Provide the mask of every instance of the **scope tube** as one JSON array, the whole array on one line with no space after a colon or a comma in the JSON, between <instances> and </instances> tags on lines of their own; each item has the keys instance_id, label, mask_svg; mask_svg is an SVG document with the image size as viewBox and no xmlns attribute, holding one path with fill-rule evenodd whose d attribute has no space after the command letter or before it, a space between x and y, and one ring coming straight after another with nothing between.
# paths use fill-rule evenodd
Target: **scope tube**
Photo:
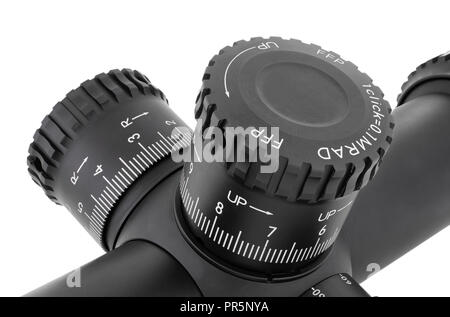
<instances>
[{"instance_id":1,"label":"scope tube","mask_svg":"<svg viewBox=\"0 0 450 317\"><path fill-rule=\"evenodd\" d=\"M343 234L349 244L352 256L353 276L359 283L370 275L368 264L377 263L382 269L450 224L450 171L449 167L450 147L449 139L450 133L450 96L443 94L428 94L408 101L392 112L396 123L392 145L378 174L367 188L362 190L344 227Z\"/></svg>"},{"instance_id":2,"label":"scope tube","mask_svg":"<svg viewBox=\"0 0 450 317\"><path fill-rule=\"evenodd\" d=\"M153 244L143 241L131 241L74 271L67 274L25 295L29 297L95 297L100 296L123 297L127 296L136 297L150 296L154 297L165 296L196 297L201 295L193 280L180 264L167 252Z\"/></svg>"}]
</instances>

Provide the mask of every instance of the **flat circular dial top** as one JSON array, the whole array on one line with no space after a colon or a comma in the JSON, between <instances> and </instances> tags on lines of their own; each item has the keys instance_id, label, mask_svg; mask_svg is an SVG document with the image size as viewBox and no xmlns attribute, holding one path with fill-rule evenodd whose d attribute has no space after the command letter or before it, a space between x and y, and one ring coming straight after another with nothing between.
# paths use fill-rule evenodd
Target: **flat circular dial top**
<instances>
[{"instance_id":1,"label":"flat circular dial top","mask_svg":"<svg viewBox=\"0 0 450 317\"><path fill-rule=\"evenodd\" d=\"M197 100L196 117L201 120L204 127L212 126L254 128L258 130L254 135L269 144L271 148L279 151L281 175L276 185L266 176L249 172L250 164L242 163L230 164L230 173L239 177L248 184L292 200L300 199L313 200L341 197L364 186L375 173L379 163L391 141L393 123L390 114L391 110L380 89L372 84L371 79L354 65L333 52L295 40L255 38L249 41L241 41L223 49L211 61L205 72L202 89ZM278 138L274 138L273 128L279 128ZM325 177L329 179L320 184Z\"/></svg>"}]
</instances>

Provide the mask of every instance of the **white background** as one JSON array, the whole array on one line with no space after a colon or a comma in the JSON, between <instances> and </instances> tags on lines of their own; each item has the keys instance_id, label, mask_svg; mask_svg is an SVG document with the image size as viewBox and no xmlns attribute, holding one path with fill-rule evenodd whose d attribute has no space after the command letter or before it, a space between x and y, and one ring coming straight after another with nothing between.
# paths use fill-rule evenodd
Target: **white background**
<instances>
[{"instance_id":1,"label":"white background","mask_svg":"<svg viewBox=\"0 0 450 317\"><path fill-rule=\"evenodd\" d=\"M1 142L0 155L0 295L7 296L21 295L101 255L102 251L66 210L51 203L31 180L26 171L27 150L35 130L53 105L84 80L114 68L133 68L141 71L166 93L173 109L190 125L194 125L193 114L194 100L200 86L203 71L209 60L219 49L238 40L252 37L273 35L316 43L354 62L382 88L392 105L405 78L418 64L450 49L448 30L450 1L307 1L216 1L86 1L14 1L0 3L0 102L1 106L0 137ZM373 296L450 296L449 251L450 229L446 229L363 284Z\"/></svg>"}]
</instances>

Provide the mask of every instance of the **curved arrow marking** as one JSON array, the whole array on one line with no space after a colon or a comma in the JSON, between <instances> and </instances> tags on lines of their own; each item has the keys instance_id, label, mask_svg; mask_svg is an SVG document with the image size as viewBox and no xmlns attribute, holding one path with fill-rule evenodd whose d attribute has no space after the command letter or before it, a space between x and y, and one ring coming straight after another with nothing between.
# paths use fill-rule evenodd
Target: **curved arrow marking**
<instances>
[{"instance_id":1,"label":"curved arrow marking","mask_svg":"<svg viewBox=\"0 0 450 317\"><path fill-rule=\"evenodd\" d=\"M224 87L225 93L229 99L230 95L227 85L227 77L228 71L231 65L240 55L244 54L244 53L256 48L255 46L246 49L237 54L228 64L225 70L224 77Z\"/></svg>"}]
</instances>

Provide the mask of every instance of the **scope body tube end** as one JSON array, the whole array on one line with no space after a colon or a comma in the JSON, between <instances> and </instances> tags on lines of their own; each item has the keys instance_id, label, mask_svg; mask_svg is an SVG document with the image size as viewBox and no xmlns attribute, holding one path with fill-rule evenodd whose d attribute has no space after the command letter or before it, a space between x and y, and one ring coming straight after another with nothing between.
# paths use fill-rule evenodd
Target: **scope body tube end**
<instances>
[{"instance_id":1,"label":"scope body tube end","mask_svg":"<svg viewBox=\"0 0 450 317\"><path fill-rule=\"evenodd\" d=\"M450 171L447 166L450 155L450 147L448 139L450 132L450 95L432 93L411 98L393 111L396 127L392 145L377 176L367 188L361 191L343 231L350 247L352 257L353 277L359 282L365 280L375 268L382 269L450 224Z\"/></svg>"}]
</instances>

